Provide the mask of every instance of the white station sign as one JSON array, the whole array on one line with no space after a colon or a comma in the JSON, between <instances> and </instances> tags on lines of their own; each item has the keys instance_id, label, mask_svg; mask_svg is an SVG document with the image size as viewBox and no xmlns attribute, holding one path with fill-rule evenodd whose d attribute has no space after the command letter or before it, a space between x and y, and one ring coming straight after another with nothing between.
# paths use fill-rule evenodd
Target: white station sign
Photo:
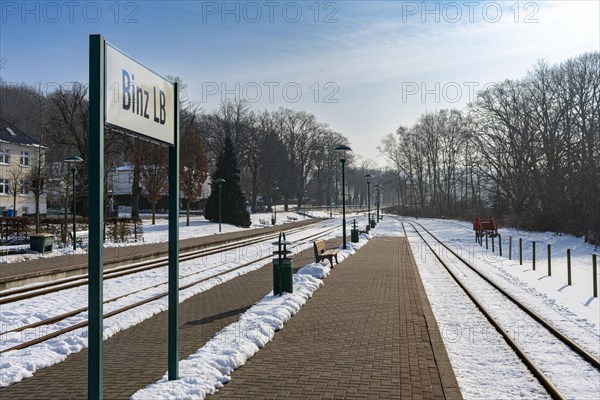
<instances>
[{"instance_id":1,"label":"white station sign","mask_svg":"<svg viewBox=\"0 0 600 400\"><path fill-rule=\"evenodd\" d=\"M107 43L105 50L105 69L106 77L105 86L106 90L105 99L105 122L116 127L169 144L174 144L174 88L173 84L129 57Z\"/></svg>"}]
</instances>

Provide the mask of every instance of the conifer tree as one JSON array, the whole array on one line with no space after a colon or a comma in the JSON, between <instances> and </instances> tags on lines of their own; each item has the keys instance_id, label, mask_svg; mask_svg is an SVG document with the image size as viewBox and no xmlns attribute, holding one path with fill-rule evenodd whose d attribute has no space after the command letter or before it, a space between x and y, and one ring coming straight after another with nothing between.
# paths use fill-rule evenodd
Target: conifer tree
<instances>
[{"instance_id":1,"label":"conifer tree","mask_svg":"<svg viewBox=\"0 0 600 400\"><path fill-rule=\"evenodd\" d=\"M222 222L244 227L249 227L251 223L249 214L246 209L245 204L245 200L240 187L240 172L237 166L237 159L233 142L228 136L225 141L223 150L217 160L216 168L211 177L211 193L207 201L204 214L205 218L213 222L218 222L219 218L219 189L218 184L214 182L218 179L224 179L221 190Z\"/></svg>"}]
</instances>

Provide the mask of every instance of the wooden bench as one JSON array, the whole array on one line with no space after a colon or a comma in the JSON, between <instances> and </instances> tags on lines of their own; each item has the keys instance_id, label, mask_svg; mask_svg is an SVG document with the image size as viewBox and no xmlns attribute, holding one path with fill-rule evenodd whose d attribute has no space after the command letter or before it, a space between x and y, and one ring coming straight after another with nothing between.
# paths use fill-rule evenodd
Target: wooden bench
<instances>
[{"instance_id":1,"label":"wooden bench","mask_svg":"<svg viewBox=\"0 0 600 400\"><path fill-rule=\"evenodd\" d=\"M297 217L287 216L288 221L297 221L298 218Z\"/></svg>"},{"instance_id":2,"label":"wooden bench","mask_svg":"<svg viewBox=\"0 0 600 400\"><path fill-rule=\"evenodd\" d=\"M272 222L266 219L259 219L259 224L262 225L270 225L271 223Z\"/></svg>"},{"instance_id":3,"label":"wooden bench","mask_svg":"<svg viewBox=\"0 0 600 400\"><path fill-rule=\"evenodd\" d=\"M316 240L313 244L314 251L315 257L316 262L319 262L325 259L328 259L330 263L333 269L333 258L338 264L337 253L340 251L337 249L325 249L325 240Z\"/></svg>"},{"instance_id":4,"label":"wooden bench","mask_svg":"<svg viewBox=\"0 0 600 400\"><path fill-rule=\"evenodd\" d=\"M89 240L89 231L76 231L76 240L80 247L82 247L83 242ZM73 239L73 234L70 230L69 235L72 241Z\"/></svg>"}]
</instances>

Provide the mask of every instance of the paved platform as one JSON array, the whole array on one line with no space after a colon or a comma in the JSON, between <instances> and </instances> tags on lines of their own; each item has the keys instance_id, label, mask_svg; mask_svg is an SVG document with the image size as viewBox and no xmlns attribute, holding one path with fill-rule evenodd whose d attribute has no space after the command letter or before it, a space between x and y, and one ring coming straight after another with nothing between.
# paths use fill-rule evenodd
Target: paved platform
<instances>
[{"instance_id":1,"label":"paved platform","mask_svg":"<svg viewBox=\"0 0 600 400\"><path fill-rule=\"evenodd\" d=\"M268 344L241 368L233 373L232 380L214 396L223 399L308 398L376 398L383 399L406 398L437 398L460 399L461 395L443 345L406 239L402 238L375 238L355 255L336 267L323 286ZM117 334L104 342L104 398L109 399L125 399L139 389L161 378L167 368L167 313L163 312L138 325ZM193 353L225 326L237 320L240 314L271 290L272 267L268 266L213 288L182 303L180 307L180 354L181 360ZM86 399L87 381L87 351L81 351L59 364L37 372L33 377L0 390L0 399L29 399L33 398ZM314 261L314 255L311 249L294 256L296 268ZM339 238L327 245L339 245Z\"/></svg>"},{"instance_id":2,"label":"paved platform","mask_svg":"<svg viewBox=\"0 0 600 400\"><path fill-rule=\"evenodd\" d=\"M88 264L87 253L74 255L44 258L9 264L0 264L0 290L16 287L29 283L40 282L79 274L86 273ZM316 218L297 221L282 225L259 228L180 240L180 252L195 250L212 245L222 244L243 238L248 238L268 233L296 227L318 222L324 220ZM168 243L143 244L123 247L115 247L105 248L104 260L105 270L129 263L166 256L168 252Z\"/></svg>"},{"instance_id":3,"label":"paved platform","mask_svg":"<svg viewBox=\"0 0 600 400\"><path fill-rule=\"evenodd\" d=\"M458 399L462 397L427 299L406 238L375 238L355 255L348 259L325 280L325 284L267 345L243 366L232 374L232 380L211 398L218 399Z\"/></svg>"}]
</instances>

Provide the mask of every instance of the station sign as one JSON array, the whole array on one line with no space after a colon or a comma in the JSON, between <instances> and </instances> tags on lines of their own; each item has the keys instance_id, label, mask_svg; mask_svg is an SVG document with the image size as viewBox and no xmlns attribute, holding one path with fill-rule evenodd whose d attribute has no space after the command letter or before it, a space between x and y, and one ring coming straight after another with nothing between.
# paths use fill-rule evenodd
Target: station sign
<instances>
[{"instance_id":1,"label":"station sign","mask_svg":"<svg viewBox=\"0 0 600 400\"><path fill-rule=\"evenodd\" d=\"M106 42L105 53L105 123L134 135L146 137L170 145L174 144L175 105L174 100L175 92L173 84L116 48Z\"/></svg>"}]
</instances>

